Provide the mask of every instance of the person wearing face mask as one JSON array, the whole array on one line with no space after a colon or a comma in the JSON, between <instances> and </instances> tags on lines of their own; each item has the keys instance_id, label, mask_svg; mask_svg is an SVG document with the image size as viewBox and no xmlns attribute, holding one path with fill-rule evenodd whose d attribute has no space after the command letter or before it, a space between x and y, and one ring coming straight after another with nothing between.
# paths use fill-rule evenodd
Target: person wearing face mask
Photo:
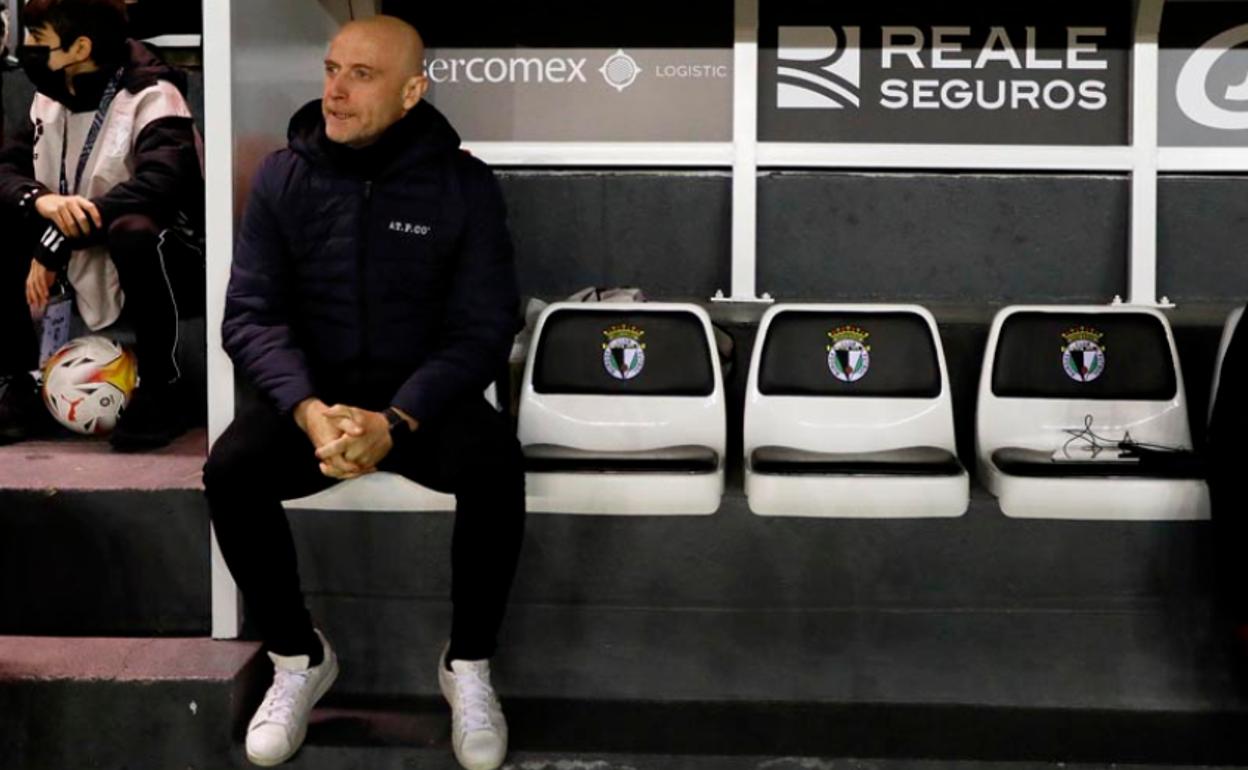
<instances>
[{"instance_id":1,"label":"person wearing face mask","mask_svg":"<svg viewBox=\"0 0 1248 770\"><path fill-rule=\"evenodd\" d=\"M105 329L124 316L134 328L140 383L110 439L117 450L132 451L165 445L185 429L176 396L183 383L178 364L178 321L203 312L204 261L201 243L203 212L202 147L185 99L186 79L141 43L128 39L124 0L27 0L20 13L27 34L17 53L23 69L37 90L28 115L0 150L0 335L0 444L25 438L42 412L29 372L38 364L30 313L45 310L51 294L68 284L83 322L92 330Z\"/></svg>"}]
</instances>

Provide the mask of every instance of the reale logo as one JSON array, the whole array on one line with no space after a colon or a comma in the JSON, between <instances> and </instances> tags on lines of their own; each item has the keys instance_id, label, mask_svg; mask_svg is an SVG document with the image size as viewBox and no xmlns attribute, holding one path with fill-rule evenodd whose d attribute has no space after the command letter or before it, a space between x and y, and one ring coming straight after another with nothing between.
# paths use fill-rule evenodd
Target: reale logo
<instances>
[{"instance_id":1,"label":"reale logo","mask_svg":"<svg viewBox=\"0 0 1248 770\"><path fill-rule=\"evenodd\" d=\"M1210 96L1210 79L1216 64L1234 48L1248 41L1248 23L1231 28L1213 37L1193 53L1183 65L1176 83L1176 97L1181 110L1193 121L1210 128L1225 130L1248 130L1248 67L1245 68L1243 80L1233 80L1225 86L1221 96L1223 103L1243 103L1246 109L1236 110L1214 101Z\"/></svg>"},{"instance_id":2,"label":"reale logo","mask_svg":"<svg viewBox=\"0 0 1248 770\"><path fill-rule=\"evenodd\" d=\"M860 106L861 74L860 27L827 27L781 26L779 30L777 58L777 107L803 109L837 109Z\"/></svg>"}]
</instances>

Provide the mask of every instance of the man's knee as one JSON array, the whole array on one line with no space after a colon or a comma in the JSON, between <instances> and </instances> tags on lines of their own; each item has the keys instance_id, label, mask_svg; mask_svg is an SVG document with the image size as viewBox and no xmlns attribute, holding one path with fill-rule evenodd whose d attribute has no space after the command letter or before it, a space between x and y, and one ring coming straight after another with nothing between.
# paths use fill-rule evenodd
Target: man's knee
<instances>
[{"instance_id":1,"label":"man's knee","mask_svg":"<svg viewBox=\"0 0 1248 770\"><path fill-rule=\"evenodd\" d=\"M155 222L149 217L139 214L127 214L118 218L108 225L107 238L108 248L111 255L124 259L128 255L145 252L154 252L160 232Z\"/></svg>"},{"instance_id":2,"label":"man's knee","mask_svg":"<svg viewBox=\"0 0 1248 770\"><path fill-rule=\"evenodd\" d=\"M212 449L203 468L203 482L206 493L210 496L228 495L230 492L245 488L250 467L254 462L254 458L249 458L248 453L232 443L221 440Z\"/></svg>"},{"instance_id":3,"label":"man's knee","mask_svg":"<svg viewBox=\"0 0 1248 770\"><path fill-rule=\"evenodd\" d=\"M211 497L221 497L244 493L259 493L265 486L268 455L275 450L264 441L257 442L257 436L240 429L241 424L237 419L213 445L203 469L203 482L206 493Z\"/></svg>"},{"instance_id":4,"label":"man's knee","mask_svg":"<svg viewBox=\"0 0 1248 770\"><path fill-rule=\"evenodd\" d=\"M452 471L461 493L480 494L491 496L523 494L524 480L523 456L517 437L509 430L501 428L496 430L476 432L458 455L456 465Z\"/></svg>"}]
</instances>

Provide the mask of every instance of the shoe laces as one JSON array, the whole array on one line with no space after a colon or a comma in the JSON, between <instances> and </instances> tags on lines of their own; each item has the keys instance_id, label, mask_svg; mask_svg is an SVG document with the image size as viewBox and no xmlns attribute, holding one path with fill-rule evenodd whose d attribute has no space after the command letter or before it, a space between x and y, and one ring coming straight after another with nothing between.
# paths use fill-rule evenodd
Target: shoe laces
<instances>
[{"instance_id":1,"label":"shoe laces","mask_svg":"<svg viewBox=\"0 0 1248 770\"><path fill-rule=\"evenodd\" d=\"M308 682L310 671L290 671L278 668L275 672L274 682L268 691L260 709L261 721L287 725L293 721L294 710L301 694Z\"/></svg>"},{"instance_id":2,"label":"shoe laces","mask_svg":"<svg viewBox=\"0 0 1248 770\"><path fill-rule=\"evenodd\" d=\"M462 672L456 672L454 677L462 731L466 733L481 730L495 730L490 714L493 698L493 691L490 684L474 666Z\"/></svg>"}]
</instances>

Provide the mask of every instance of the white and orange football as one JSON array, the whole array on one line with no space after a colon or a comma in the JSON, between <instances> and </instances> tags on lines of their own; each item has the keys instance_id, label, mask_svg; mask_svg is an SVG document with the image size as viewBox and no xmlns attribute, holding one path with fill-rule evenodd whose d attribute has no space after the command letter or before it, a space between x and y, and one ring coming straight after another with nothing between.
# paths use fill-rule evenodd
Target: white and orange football
<instances>
[{"instance_id":1,"label":"white and orange football","mask_svg":"<svg viewBox=\"0 0 1248 770\"><path fill-rule=\"evenodd\" d=\"M137 361L133 353L114 341L101 336L85 336L70 341L51 356L44 365L42 391L44 401L54 418L70 430L87 435L106 434L114 428L137 383Z\"/></svg>"}]
</instances>

